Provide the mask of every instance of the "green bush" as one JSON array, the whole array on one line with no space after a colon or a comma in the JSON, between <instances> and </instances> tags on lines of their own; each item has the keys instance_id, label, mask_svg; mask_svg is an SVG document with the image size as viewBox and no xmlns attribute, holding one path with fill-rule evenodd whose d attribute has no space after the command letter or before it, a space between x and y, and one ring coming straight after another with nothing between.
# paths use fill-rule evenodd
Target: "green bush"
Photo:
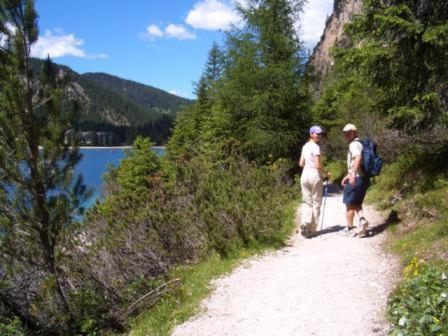
<instances>
[{"instance_id":1,"label":"green bush","mask_svg":"<svg viewBox=\"0 0 448 336\"><path fill-rule=\"evenodd\" d=\"M336 183L340 183L347 173L347 167L345 162L340 160L336 161L334 161L327 164L326 165L326 170L330 172L332 174L331 179L332 181Z\"/></svg>"},{"instance_id":2,"label":"green bush","mask_svg":"<svg viewBox=\"0 0 448 336\"><path fill-rule=\"evenodd\" d=\"M141 306L130 314L135 315L157 301L157 297L145 296L152 290L166 282L172 269L179 266L196 264L216 252L222 257L232 256L244 248L258 249L267 246L280 246L291 231L285 228L284 208L295 196L288 173L292 163L285 159L272 160L267 166L259 166L241 156L215 148L186 160L160 160L150 155L149 141L138 139L133 149L117 168L111 169L107 176L104 202L95 206L86 216L80 234L84 242L74 257L72 281L79 291L71 295L71 302L76 309L79 330L83 332L93 332L117 323L126 328L127 308L141 298L146 297Z\"/></svg>"},{"instance_id":3,"label":"green bush","mask_svg":"<svg viewBox=\"0 0 448 336\"><path fill-rule=\"evenodd\" d=\"M448 282L446 274L442 272L433 266L426 265L415 257L408 266L403 271L404 277L404 281L391 297L388 304L388 313L393 325L390 335L395 336L408 336L429 335L442 336L448 334Z\"/></svg>"},{"instance_id":4,"label":"green bush","mask_svg":"<svg viewBox=\"0 0 448 336\"><path fill-rule=\"evenodd\" d=\"M20 321L17 317L11 318L2 318L4 317L0 318L0 335L5 336L24 336L25 332L22 326Z\"/></svg>"}]
</instances>

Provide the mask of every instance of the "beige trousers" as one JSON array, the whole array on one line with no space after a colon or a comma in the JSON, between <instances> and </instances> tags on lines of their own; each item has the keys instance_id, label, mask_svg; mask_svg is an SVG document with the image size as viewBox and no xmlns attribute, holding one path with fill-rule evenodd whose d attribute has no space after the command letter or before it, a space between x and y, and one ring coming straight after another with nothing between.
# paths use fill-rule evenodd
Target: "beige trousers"
<instances>
[{"instance_id":1,"label":"beige trousers","mask_svg":"<svg viewBox=\"0 0 448 336\"><path fill-rule=\"evenodd\" d=\"M306 226L308 232L311 233L315 232L317 228L319 222L321 205L322 203L323 181L321 177L315 174L310 174L304 173L301 177L302 203L301 214L301 224Z\"/></svg>"}]
</instances>

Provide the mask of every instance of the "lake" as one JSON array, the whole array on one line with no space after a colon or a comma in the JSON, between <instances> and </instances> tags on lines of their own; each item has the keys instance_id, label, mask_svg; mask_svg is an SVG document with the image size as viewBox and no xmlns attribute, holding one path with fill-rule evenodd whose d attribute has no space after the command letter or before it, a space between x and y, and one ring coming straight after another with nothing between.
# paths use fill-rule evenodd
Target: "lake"
<instances>
[{"instance_id":1,"label":"lake","mask_svg":"<svg viewBox=\"0 0 448 336\"><path fill-rule=\"evenodd\" d=\"M125 156L125 152L130 149L129 147L119 148L85 148L79 149L83 156L82 159L76 168L76 172L83 174L84 183L88 186L94 188L94 194L85 205L87 208L94 204L100 194L102 182L102 176L106 171L109 164L117 166L122 158ZM153 150L158 156L163 156L165 148L161 147L154 147Z\"/></svg>"}]
</instances>

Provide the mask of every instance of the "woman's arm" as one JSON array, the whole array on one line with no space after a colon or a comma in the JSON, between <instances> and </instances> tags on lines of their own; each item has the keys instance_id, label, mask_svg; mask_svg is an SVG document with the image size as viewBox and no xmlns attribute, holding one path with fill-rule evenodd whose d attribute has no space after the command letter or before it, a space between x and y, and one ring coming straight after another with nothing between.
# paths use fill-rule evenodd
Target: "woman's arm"
<instances>
[{"instance_id":1,"label":"woman's arm","mask_svg":"<svg viewBox=\"0 0 448 336\"><path fill-rule=\"evenodd\" d=\"M303 168L305 164L305 160L303 154L303 152L300 157L299 164L299 166Z\"/></svg>"},{"instance_id":2,"label":"woman's arm","mask_svg":"<svg viewBox=\"0 0 448 336\"><path fill-rule=\"evenodd\" d=\"M326 177L330 177L331 174L328 172L327 172L324 170L320 154L315 156L315 161L316 167L318 170L321 176Z\"/></svg>"},{"instance_id":3,"label":"woman's arm","mask_svg":"<svg viewBox=\"0 0 448 336\"><path fill-rule=\"evenodd\" d=\"M315 163L316 167L321 174L322 175L324 175L324 171L321 160L321 156L320 155L316 155L315 158Z\"/></svg>"}]
</instances>

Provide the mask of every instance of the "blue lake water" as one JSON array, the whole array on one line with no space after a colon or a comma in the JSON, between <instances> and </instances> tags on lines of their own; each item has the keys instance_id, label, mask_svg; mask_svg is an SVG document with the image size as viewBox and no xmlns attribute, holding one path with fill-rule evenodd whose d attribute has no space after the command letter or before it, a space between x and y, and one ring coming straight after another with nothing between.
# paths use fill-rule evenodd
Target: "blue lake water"
<instances>
[{"instance_id":1,"label":"blue lake water","mask_svg":"<svg viewBox=\"0 0 448 336\"><path fill-rule=\"evenodd\" d=\"M87 208L94 204L100 194L102 182L102 176L106 171L109 164L117 166L122 158L125 156L125 152L130 149L124 148L100 148L84 149L79 149L83 156L75 171L83 175L84 183L88 186L93 188L94 194L85 205ZM164 153L164 148L160 147L156 147L152 149L157 155L162 156Z\"/></svg>"}]
</instances>

